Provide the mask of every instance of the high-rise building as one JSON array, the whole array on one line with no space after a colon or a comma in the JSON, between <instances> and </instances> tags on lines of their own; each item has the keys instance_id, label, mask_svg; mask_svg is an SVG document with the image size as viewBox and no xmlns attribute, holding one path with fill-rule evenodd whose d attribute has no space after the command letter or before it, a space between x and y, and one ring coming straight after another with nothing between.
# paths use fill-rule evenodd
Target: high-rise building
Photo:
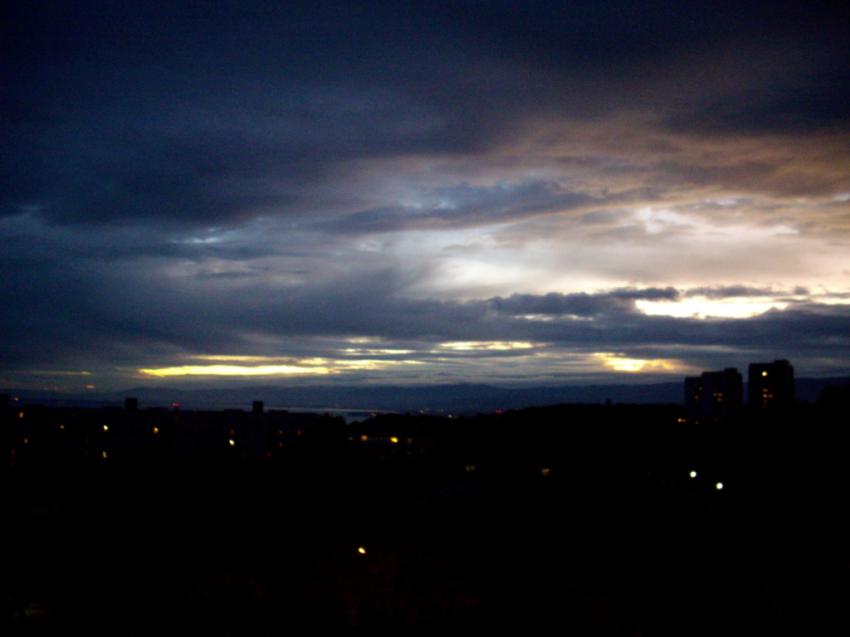
<instances>
[{"instance_id":1,"label":"high-rise building","mask_svg":"<svg viewBox=\"0 0 850 637\"><path fill-rule=\"evenodd\" d=\"M756 410L763 411L786 407L793 405L795 399L793 366L786 360L777 360L772 363L753 363L749 365L748 378L748 395L750 408Z\"/></svg>"},{"instance_id":2,"label":"high-rise building","mask_svg":"<svg viewBox=\"0 0 850 637\"><path fill-rule=\"evenodd\" d=\"M710 372L704 372L698 377L687 377L684 384L686 413L689 421L695 422L702 421L717 421L726 419L738 412L742 406L743 396L743 383L741 374L734 368L727 368L722 371Z\"/></svg>"}]
</instances>

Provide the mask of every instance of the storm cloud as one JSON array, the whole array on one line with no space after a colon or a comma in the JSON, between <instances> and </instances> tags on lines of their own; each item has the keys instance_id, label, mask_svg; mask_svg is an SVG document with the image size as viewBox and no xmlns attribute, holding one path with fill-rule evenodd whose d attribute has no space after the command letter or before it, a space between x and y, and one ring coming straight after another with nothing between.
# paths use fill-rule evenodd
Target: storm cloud
<instances>
[{"instance_id":1,"label":"storm cloud","mask_svg":"<svg viewBox=\"0 0 850 637\"><path fill-rule=\"evenodd\" d=\"M520 2L218 3L207 7L162 3L16 2L4 4L2 26L0 197L0 385L120 386L145 380L137 372L215 355L344 360L412 360L409 383L440 379L555 380L617 372L603 363L616 356L676 361L669 374L767 357L790 357L803 375L847 371L850 222L850 105L845 71L850 67L850 8L834 2L582 3ZM343 376L353 383L388 372L350 364Z\"/></svg>"}]
</instances>

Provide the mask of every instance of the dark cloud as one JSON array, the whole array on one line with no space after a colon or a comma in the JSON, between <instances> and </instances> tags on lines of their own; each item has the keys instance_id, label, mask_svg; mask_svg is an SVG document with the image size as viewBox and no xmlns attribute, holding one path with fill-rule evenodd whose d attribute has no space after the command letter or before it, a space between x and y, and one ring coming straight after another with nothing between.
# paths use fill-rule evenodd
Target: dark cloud
<instances>
[{"instance_id":1,"label":"dark cloud","mask_svg":"<svg viewBox=\"0 0 850 637\"><path fill-rule=\"evenodd\" d=\"M664 352L698 361L709 348L766 355L777 342L800 360L847 360L847 306L806 304L811 289L837 299L845 292L835 254L848 230L846 196L850 189L849 126L850 8L839 2L437 2L242 2L214 3L5 2L0 23L0 243L0 369L129 369L199 353L328 355L350 336L405 343L422 353L446 340L528 340L554 354L581 351ZM679 319L643 315L637 302L790 296L788 308L741 321ZM466 357L507 356L484 350Z\"/></svg>"},{"instance_id":2,"label":"dark cloud","mask_svg":"<svg viewBox=\"0 0 850 637\"><path fill-rule=\"evenodd\" d=\"M392 3L228 4L204 9L155 4L58 3L10 5L4 29L6 65L2 114L4 146L2 215L35 205L51 220L82 222L148 219L191 223L230 222L309 207L311 196L345 174L349 161L426 154L478 152L508 142L527 121L557 117L592 119L626 108L667 114L678 129L700 131L707 126L743 131L811 129L846 124L847 9L830 3L729 3L671 8L664 3L418 3L401 9ZM721 96L710 81L684 91L669 84L670 67L693 73L715 68L726 88ZM752 69L749 43L755 39L767 52ZM801 50L789 74L784 52ZM538 193L530 190L528 206L533 206Z\"/></svg>"},{"instance_id":3,"label":"dark cloud","mask_svg":"<svg viewBox=\"0 0 850 637\"><path fill-rule=\"evenodd\" d=\"M494 298L489 301L490 306L499 312L514 316L533 315L568 315L582 317L592 317L617 313L630 313L635 311L635 300L661 300L672 301L679 298L679 292L672 288L660 289L651 288L642 290L622 289L600 294L589 294L585 293L569 294L551 293L544 295L515 294L507 298Z\"/></svg>"},{"instance_id":4,"label":"dark cloud","mask_svg":"<svg viewBox=\"0 0 850 637\"><path fill-rule=\"evenodd\" d=\"M46 368L85 369L105 365L111 369L174 364L180 356L217 353L289 356L337 356L344 339L370 337L389 346L412 347L420 361L435 358L427 351L447 341L527 341L548 352L653 352L666 358L678 355L718 361L733 351L791 357L804 367L821 359L846 360L850 352L850 319L844 307L801 302L784 311L772 311L750 319L680 319L642 314L634 308L637 300L675 301L696 294L721 297L763 292L746 286L678 291L672 288L627 288L598 293L523 295L466 301L409 298L404 293L411 282L395 270L379 270L338 277L322 284L271 287L238 277L194 277L171 281L167 286L149 278L150 269L124 267L119 272L102 265L15 257L0 263L11 276L3 287L2 354L5 369ZM468 361L505 354L472 351L461 354ZM706 357L699 353L706 348L726 348L724 356ZM219 278L237 282L237 288L215 288ZM459 358L460 354L443 352L440 357ZM532 362L525 372L536 370Z\"/></svg>"},{"instance_id":5,"label":"dark cloud","mask_svg":"<svg viewBox=\"0 0 850 637\"><path fill-rule=\"evenodd\" d=\"M773 297L788 294L808 296L809 292L806 288L798 287L789 292L778 291L772 288L766 287L756 287L740 285L733 286L700 287L690 288L686 291L686 296L703 296L712 299L719 299L745 297Z\"/></svg>"},{"instance_id":6,"label":"dark cloud","mask_svg":"<svg viewBox=\"0 0 850 637\"><path fill-rule=\"evenodd\" d=\"M554 182L524 182L515 184L505 183L484 187L464 183L448 188L440 188L420 193L418 205L401 208L386 208L360 211L347 216L332 219L322 225L322 229L330 233L365 233L384 232L406 229L437 229L483 225L518 220L527 217L548 213L569 211L601 203L601 199L581 192L570 192Z\"/></svg>"}]
</instances>

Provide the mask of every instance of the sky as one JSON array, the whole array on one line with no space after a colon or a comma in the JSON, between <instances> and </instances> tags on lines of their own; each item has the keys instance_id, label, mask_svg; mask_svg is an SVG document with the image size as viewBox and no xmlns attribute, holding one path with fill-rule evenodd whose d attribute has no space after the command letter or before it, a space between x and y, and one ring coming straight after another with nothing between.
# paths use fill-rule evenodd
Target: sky
<instances>
[{"instance_id":1,"label":"sky","mask_svg":"<svg viewBox=\"0 0 850 637\"><path fill-rule=\"evenodd\" d=\"M845 2L533 2L134 2L11 2L0 8L0 141L0 387L43 388L74 392L157 386L260 384L424 384L479 382L507 385L652 381L780 358L790 359L800 377L850 374L850 6Z\"/></svg>"}]
</instances>

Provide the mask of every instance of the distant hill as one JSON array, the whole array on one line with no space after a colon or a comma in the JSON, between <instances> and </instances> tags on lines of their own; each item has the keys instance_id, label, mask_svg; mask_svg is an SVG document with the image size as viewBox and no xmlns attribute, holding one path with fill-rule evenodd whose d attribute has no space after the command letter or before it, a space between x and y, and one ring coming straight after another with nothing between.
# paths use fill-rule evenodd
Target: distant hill
<instances>
[{"instance_id":1,"label":"distant hill","mask_svg":"<svg viewBox=\"0 0 850 637\"><path fill-rule=\"evenodd\" d=\"M144 404L179 402L187 406L194 404L249 407L252 400L262 400L270 407L357 409L372 409L394 411L416 411L423 410L465 413L563 403L598 403L607 401L643 403L680 402L682 390L680 382L652 385L623 386L618 385L506 388L480 384L469 384L422 386L377 386L355 387L314 386L285 388L277 387L259 387L217 390L189 390L181 391L158 388L135 388L121 395L134 395Z\"/></svg>"},{"instance_id":2,"label":"distant hill","mask_svg":"<svg viewBox=\"0 0 850 637\"><path fill-rule=\"evenodd\" d=\"M19 396L27 402L84 407L122 405L125 396L137 397L141 407L168 406L174 401L189 409L250 408L252 400L263 400L268 408L335 409L353 409L399 411L413 411L426 410L461 414L565 403L602 403L609 400L615 403L682 403L683 388L681 381L652 384L620 384L543 386L520 388L508 388L482 384L450 384L426 386L316 386L293 387L259 386L218 389L181 389L162 387L139 387L108 394L73 395L42 391L4 390L0 392ZM797 399L814 403L827 386L850 385L850 377L817 379L803 378L796 380Z\"/></svg>"}]
</instances>

